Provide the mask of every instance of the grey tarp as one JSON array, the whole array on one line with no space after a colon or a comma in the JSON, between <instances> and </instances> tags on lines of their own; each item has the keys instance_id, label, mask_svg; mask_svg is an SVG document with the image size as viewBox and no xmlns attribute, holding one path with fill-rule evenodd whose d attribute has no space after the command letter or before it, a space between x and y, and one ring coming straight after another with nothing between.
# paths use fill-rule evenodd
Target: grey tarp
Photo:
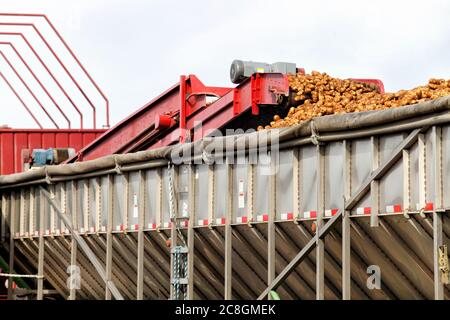
<instances>
[{"instance_id":1,"label":"grey tarp","mask_svg":"<svg viewBox=\"0 0 450 320\"><path fill-rule=\"evenodd\" d=\"M378 111L372 111L325 116L312 119L295 126L280 129L275 137L280 144L298 139L315 137L320 140L320 136L327 133L343 134L359 130L367 130L367 135L371 134L369 129L395 124L395 127L402 128L402 125L408 127L421 126L425 123L437 124L437 119L441 122L450 122L450 96L440 98L414 105ZM195 142L126 154L110 155L93 160L75 163L52 166L47 166L21 173L0 176L0 187L27 182L41 180L49 177L66 176L71 176L115 168L119 166L155 161L163 159L173 160L174 155L183 150L187 150L194 155L200 156L212 149L216 152L221 148L226 148L226 150L247 148L252 145L252 141L264 142L269 144L273 136L268 134L270 129L241 135L234 135L222 137L206 138Z\"/></svg>"}]
</instances>

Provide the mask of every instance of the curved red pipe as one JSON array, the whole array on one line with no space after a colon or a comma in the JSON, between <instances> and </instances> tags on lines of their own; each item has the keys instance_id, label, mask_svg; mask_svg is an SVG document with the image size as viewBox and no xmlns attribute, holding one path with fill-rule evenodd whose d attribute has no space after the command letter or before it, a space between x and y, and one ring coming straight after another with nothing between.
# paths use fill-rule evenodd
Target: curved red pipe
<instances>
[{"instance_id":1,"label":"curved red pipe","mask_svg":"<svg viewBox=\"0 0 450 320\"><path fill-rule=\"evenodd\" d=\"M0 13L0 16L28 17L37 17L44 18L60 40L86 75L97 90L104 99L106 103L106 126L110 128L109 107L109 101L105 94L94 80L86 69L73 52L69 46L64 39L51 22L46 15L42 14L37 14L15 13Z\"/></svg>"},{"instance_id":2,"label":"curved red pipe","mask_svg":"<svg viewBox=\"0 0 450 320\"><path fill-rule=\"evenodd\" d=\"M70 120L67 116L62 110L58 103L57 103L53 97L42 83L22 56L11 42L0 42L0 45L9 45L17 55L22 62L26 67L31 74L54 104L66 120L68 124L68 128L70 129L71 128L71 124Z\"/></svg>"},{"instance_id":3,"label":"curved red pipe","mask_svg":"<svg viewBox=\"0 0 450 320\"><path fill-rule=\"evenodd\" d=\"M41 129L43 129L42 125L39 122L34 115L20 96L16 91L11 84L6 78L0 70L0 75L19 100L31 116L40 128Z\"/></svg>"},{"instance_id":4,"label":"curved red pipe","mask_svg":"<svg viewBox=\"0 0 450 320\"><path fill-rule=\"evenodd\" d=\"M0 32L0 34L6 35L10 35L21 36L21 37L32 51L49 74L61 90L66 97L77 111L80 116L80 128L83 129L83 115L72 99L70 97L56 78L45 63L44 62L31 44L22 33L12 32Z\"/></svg>"},{"instance_id":5,"label":"curved red pipe","mask_svg":"<svg viewBox=\"0 0 450 320\"><path fill-rule=\"evenodd\" d=\"M17 71L16 69L2 51L0 49L0 54L5 60L9 66L20 80L25 87L44 112L51 121L55 126L58 130L60 128L53 118L47 111L41 102L27 84Z\"/></svg>"}]
</instances>

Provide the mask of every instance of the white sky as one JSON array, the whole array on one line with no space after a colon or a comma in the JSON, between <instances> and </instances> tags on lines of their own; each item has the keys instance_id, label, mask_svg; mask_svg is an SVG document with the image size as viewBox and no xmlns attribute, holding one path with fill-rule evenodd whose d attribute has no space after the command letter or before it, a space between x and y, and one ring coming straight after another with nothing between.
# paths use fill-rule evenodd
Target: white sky
<instances>
[{"instance_id":1,"label":"white sky","mask_svg":"<svg viewBox=\"0 0 450 320\"><path fill-rule=\"evenodd\" d=\"M388 92L424 84L431 77L450 78L450 24L448 20L450 5L449 1L324 1L212 1L90 0L73 2L52 0L0 0L0 10L4 12L30 12L47 14L82 62L110 99L112 124L116 123L176 82L181 74L195 74L207 85L232 86L229 77L229 68L233 58L267 62L286 61L293 62L309 71L314 70L323 71L337 77L374 78L382 79ZM1 78L0 81L0 124L7 124L13 127L32 127L36 126ZM0 49L17 65L29 84L59 123L64 123L49 99L39 88L8 47L0 45ZM30 60L30 65L40 74L44 75L43 82L57 92L55 85L18 37L0 36L0 41L13 41ZM0 71L16 85L20 94L34 111L39 107L17 79L0 56ZM43 56L51 57L29 28L0 26L1 31L10 32L25 31ZM87 127L92 123L87 103L71 84L68 91L86 115ZM61 93L55 93L55 98L67 112L74 126L79 124L78 116ZM89 86L85 79L81 77L80 83L93 97L98 106L100 122L104 123L104 111L102 101ZM53 59L49 59L48 64L64 85L69 81ZM68 56L63 53L60 57L73 67ZM53 39L50 32L38 22L44 33ZM41 121L45 126L52 127L49 121ZM1 22L13 20L0 17ZM79 69L74 72L80 77Z\"/></svg>"}]
</instances>

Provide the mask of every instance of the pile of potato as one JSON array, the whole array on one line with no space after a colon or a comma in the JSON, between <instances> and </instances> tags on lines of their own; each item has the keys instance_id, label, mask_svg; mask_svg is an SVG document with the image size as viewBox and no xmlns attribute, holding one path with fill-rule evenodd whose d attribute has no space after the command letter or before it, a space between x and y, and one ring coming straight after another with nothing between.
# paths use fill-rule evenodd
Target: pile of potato
<instances>
[{"instance_id":1,"label":"pile of potato","mask_svg":"<svg viewBox=\"0 0 450 320\"><path fill-rule=\"evenodd\" d=\"M294 99L300 104L296 107L291 107L287 116L283 119L276 115L271 123L264 129L277 128L295 125L312 118L326 115L375 110L380 110L414 104L444 96L450 95L450 80L436 79L430 79L427 85L418 87L410 90L401 90L395 93L385 93L381 94L376 86L361 83L351 80L344 80L332 77L325 73L321 73L314 71L310 74L305 74L289 75L290 88L295 94ZM259 125L258 131L265 128Z\"/></svg>"}]
</instances>

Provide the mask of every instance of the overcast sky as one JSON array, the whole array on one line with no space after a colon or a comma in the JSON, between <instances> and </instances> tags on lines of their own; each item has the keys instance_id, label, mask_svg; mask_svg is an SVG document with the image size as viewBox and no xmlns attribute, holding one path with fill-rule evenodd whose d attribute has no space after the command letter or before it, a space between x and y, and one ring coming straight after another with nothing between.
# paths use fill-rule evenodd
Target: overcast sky
<instances>
[{"instance_id":1,"label":"overcast sky","mask_svg":"<svg viewBox=\"0 0 450 320\"><path fill-rule=\"evenodd\" d=\"M205 1L99 0L77 1L39 0L0 0L0 7L3 12L24 12L43 13L47 15L109 98L111 106L111 123L116 123L175 83L181 74L195 74L207 85L232 86L229 77L229 66L234 58L268 62L286 61L293 62L309 71L316 70L340 77L371 78L382 79L388 92L424 84L431 77L450 78L450 44L449 1L380 1ZM86 126L93 126L89 106L48 51L29 27L0 26L1 32L24 32L47 62L50 68L85 115ZM0 35L0 41L14 43L68 115L73 126L79 126L79 119L73 108L20 37ZM0 124L7 124L13 127L37 127L18 100L0 77ZM56 40L48 28L37 19L15 19L0 17L0 22L35 21L80 82L97 106L100 124L104 124L104 103L91 87ZM52 103L8 46L0 45L0 49L12 61L36 95L60 124L66 125ZM39 107L0 55L0 70L16 88L23 100L37 113ZM51 127L51 122L43 120L46 116L41 112L39 120L47 127Z\"/></svg>"}]
</instances>

